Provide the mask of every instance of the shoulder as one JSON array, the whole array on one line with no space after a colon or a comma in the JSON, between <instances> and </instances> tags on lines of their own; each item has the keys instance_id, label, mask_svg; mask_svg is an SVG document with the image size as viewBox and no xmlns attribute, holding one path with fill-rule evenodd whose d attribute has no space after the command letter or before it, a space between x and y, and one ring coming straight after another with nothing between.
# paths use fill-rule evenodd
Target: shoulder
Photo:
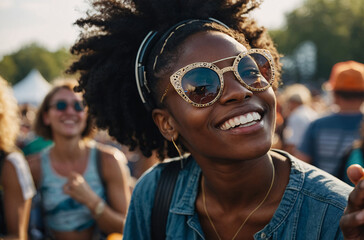
<instances>
[{"instance_id":1,"label":"shoulder","mask_svg":"<svg viewBox=\"0 0 364 240\"><path fill-rule=\"evenodd\" d=\"M10 160L9 157L10 153L9 155L5 156L5 158L2 164L1 173L0 173L2 185L4 183L6 183L2 180L14 180L11 178L15 178L18 183L18 181L16 173L16 166L17 168L16 162Z\"/></svg>"},{"instance_id":2,"label":"shoulder","mask_svg":"<svg viewBox=\"0 0 364 240\"><path fill-rule=\"evenodd\" d=\"M16 168L16 164L15 166L11 161L9 161L6 157L3 163L1 171L0 176L1 181L0 182L1 187L5 192L20 193L21 191L20 183Z\"/></svg>"},{"instance_id":3,"label":"shoulder","mask_svg":"<svg viewBox=\"0 0 364 240\"><path fill-rule=\"evenodd\" d=\"M322 116L311 121L307 129L307 131L313 134L316 132L320 131L323 129L331 128L335 128L338 122L340 122L337 117L337 114L330 114L328 115Z\"/></svg>"},{"instance_id":4,"label":"shoulder","mask_svg":"<svg viewBox=\"0 0 364 240\"><path fill-rule=\"evenodd\" d=\"M11 164L14 168L18 174L30 174L29 164L28 163L24 156L21 152L13 152L9 154L8 154L5 159L8 161L4 161Z\"/></svg>"},{"instance_id":5,"label":"shoulder","mask_svg":"<svg viewBox=\"0 0 364 240\"><path fill-rule=\"evenodd\" d=\"M163 162L155 165L149 169L138 179L136 184L133 190L126 221L124 231L124 237L127 239L134 239L138 234L141 240L143 232L149 234L151 233L151 226L152 212L154 201L156 189L161 176L162 172L170 163Z\"/></svg>"},{"instance_id":6,"label":"shoulder","mask_svg":"<svg viewBox=\"0 0 364 240\"><path fill-rule=\"evenodd\" d=\"M343 210L347 204L347 200L349 195L353 188L347 184L330 174L316 167L294 158L292 160L292 165L295 170L300 172L304 175L304 180L301 192L307 196L315 199L322 202L333 205Z\"/></svg>"},{"instance_id":7,"label":"shoulder","mask_svg":"<svg viewBox=\"0 0 364 240\"><path fill-rule=\"evenodd\" d=\"M327 114L320 117L313 121L313 124L317 126L335 126L339 123L341 123L342 119L345 119L346 117L344 115L336 113L330 113L332 114Z\"/></svg>"},{"instance_id":8,"label":"shoulder","mask_svg":"<svg viewBox=\"0 0 364 240\"><path fill-rule=\"evenodd\" d=\"M167 163L159 163L145 172L138 180L133 190L126 220L124 232L126 239L132 239L131 236L135 236L136 230L135 226L143 226L143 231L149 233L150 229L151 214L154 202L155 193L161 173L165 167ZM140 234L139 230L137 234Z\"/></svg>"},{"instance_id":9,"label":"shoulder","mask_svg":"<svg viewBox=\"0 0 364 240\"><path fill-rule=\"evenodd\" d=\"M96 143L92 146L96 149L96 161L100 161L100 163L96 163L101 165L102 175L107 182L112 181L121 181L126 178L129 178L130 174L127 164L127 159L124 153L117 148L113 146L100 143Z\"/></svg>"},{"instance_id":10,"label":"shoulder","mask_svg":"<svg viewBox=\"0 0 364 240\"><path fill-rule=\"evenodd\" d=\"M133 191L133 195L135 198L134 200L138 201L140 199L147 199L151 201L154 199L154 195L163 170L175 163L177 162L175 161L169 161L167 162L163 162L155 165L145 172L138 180Z\"/></svg>"},{"instance_id":11,"label":"shoulder","mask_svg":"<svg viewBox=\"0 0 364 240\"><path fill-rule=\"evenodd\" d=\"M176 184L180 184L185 186L189 180L191 175L196 169L197 163L190 156L189 158L185 159L184 166L182 170L181 169L179 160L170 160L157 164L153 167L146 171L138 180L136 184L135 188L133 192L133 197L135 194L135 200L140 199L138 200L144 201L146 196L150 201L153 201L155 192L158 184L161 178L163 170L167 170L166 171L174 174L175 169L178 173L178 179Z\"/></svg>"},{"instance_id":12,"label":"shoulder","mask_svg":"<svg viewBox=\"0 0 364 240\"><path fill-rule=\"evenodd\" d=\"M119 162L125 164L127 163L126 155L117 148L113 146L97 142L97 143L94 144L95 149L96 148L100 155L103 162L107 162L107 163L111 164L114 162Z\"/></svg>"},{"instance_id":13,"label":"shoulder","mask_svg":"<svg viewBox=\"0 0 364 240\"><path fill-rule=\"evenodd\" d=\"M32 176L29 167L28 163L24 156L21 152L12 152L6 156L1 175L3 179L1 180L7 180L1 182L5 185L3 186L8 185L9 188L13 188L20 185L23 195L24 199L28 199L34 196L35 192L35 189Z\"/></svg>"},{"instance_id":14,"label":"shoulder","mask_svg":"<svg viewBox=\"0 0 364 240\"><path fill-rule=\"evenodd\" d=\"M283 151L277 151L286 157L290 160L291 164L290 180L287 188L291 189L298 192L306 197L311 199L315 201L327 204L332 205L340 209L340 211L344 209L347 204L347 201L349 194L353 189L352 187L337 178L326 172L312 165L302 161L287 153Z\"/></svg>"},{"instance_id":15,"label":"shoulder","mask_svg":"<svg viewBox=\"0 0 364 240\"><path fill-rule=\"evenodd\" d=\"M162 163L156 164L156 165L146 171L138 180L133 191L133 196L135 195L136 198L143 197L152 194L154 197L154 193L159 180L162 172L165 167L168 166L169 162L164 162Z\"/></svg>"},{"instance_id":16,"label":"shoulder","mask_svg":"<svg viewBox=\"0 0 364 240\"><path fill-rule=\"evenodd\" d=\"M26 161L24 155L20 152L16 151L16 152L9 153L5 158L7 160L11 162L15 165L20 164L24 164Z\"/></svg>"}]
</instances>

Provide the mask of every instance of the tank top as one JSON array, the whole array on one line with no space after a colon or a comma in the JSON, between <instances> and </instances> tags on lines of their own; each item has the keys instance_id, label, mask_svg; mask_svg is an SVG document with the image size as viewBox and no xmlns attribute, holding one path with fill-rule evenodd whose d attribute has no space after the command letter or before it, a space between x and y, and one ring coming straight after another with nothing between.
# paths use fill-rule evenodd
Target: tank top
<instances>
[{"instance_id":1,"label":"tank top","mask_svg":"<svg viewBox=\"0 0 364 240\"><path fill-rule=\"evenodd\" d=\"M42 196L42 202L45 214L45 222L47 223L47 227L56 231L78 231L86 229L94 225L95 222L90 211L85 205L81 204L63 192L63 185L67 182L67 178L56 173L51 165L49 156L50 148L43 150L41 154L42 180L40 189ZM87 166L83 176L85 180L93 191L104 200L106 199L105 192L97 168L97 148L93 147L90 150Z\"/></svg>"}]
</instances>

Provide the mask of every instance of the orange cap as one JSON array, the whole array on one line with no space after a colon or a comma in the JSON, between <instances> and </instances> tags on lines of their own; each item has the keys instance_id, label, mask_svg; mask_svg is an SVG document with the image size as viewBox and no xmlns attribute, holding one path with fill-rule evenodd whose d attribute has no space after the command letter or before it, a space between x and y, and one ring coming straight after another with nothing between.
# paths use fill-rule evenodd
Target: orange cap
<instances>
[{"instance_id":1,"label":"orange cap","mask_svg":"<svg viewBox=\"0 0 364 240\"><path fill-rule=\"evenodd\" d=\"M352 61L345 62L340 62L335 64L332 69L329 82L329 87L334 91L345 91L364 92L364 64L358 62Z\"/></svg>"}]
</instances>

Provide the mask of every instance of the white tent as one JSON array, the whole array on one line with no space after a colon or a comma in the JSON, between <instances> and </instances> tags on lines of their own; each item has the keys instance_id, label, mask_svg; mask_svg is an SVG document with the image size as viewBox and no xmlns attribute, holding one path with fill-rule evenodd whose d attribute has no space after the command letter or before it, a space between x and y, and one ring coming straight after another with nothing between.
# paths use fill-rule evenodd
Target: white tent
<instances>
[{"instance_id":1,"label":"white tent","mask_svg":"<svg viewBox=\"0 0 364 240\"><path fill-rule=\"evenodd\" d=\"M19 104L30 104L35 106L39 106L45 96L50 90L52 86L43 77L37 69L33 69L26 77L13 86L14 95L17 100Z\"/></svg>"}]
</instances>

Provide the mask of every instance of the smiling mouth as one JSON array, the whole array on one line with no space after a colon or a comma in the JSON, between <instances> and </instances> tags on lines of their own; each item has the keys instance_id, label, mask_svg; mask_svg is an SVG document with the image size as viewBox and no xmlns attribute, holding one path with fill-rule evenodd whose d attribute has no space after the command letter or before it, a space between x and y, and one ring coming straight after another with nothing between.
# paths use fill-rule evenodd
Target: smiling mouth
<instances>
[{"instance_id":1,"label":"smiling mouth","mask_svg":"<svg viewBox=\"0 0 364 240\"><path fill-rule=\"evenodd\" d=\"M77 122L73 120L65 120L63 121L62 122L62 123L70 125L68 124L74 124Z\"/></svg>"},{"instance_id":2,"label":"smiling mouth","mask_svg":"<svg viewBox=\"0 0 364 240\"><path fill-rule=\"evenodd\" d=\"M226 121L219 127L220 129L225 131L228 130L239 127L247 127L255 124L261 120L262 118L261 114L257 112L250 112L243 115L237 116Z\"/></svg>"}]
</instances>

